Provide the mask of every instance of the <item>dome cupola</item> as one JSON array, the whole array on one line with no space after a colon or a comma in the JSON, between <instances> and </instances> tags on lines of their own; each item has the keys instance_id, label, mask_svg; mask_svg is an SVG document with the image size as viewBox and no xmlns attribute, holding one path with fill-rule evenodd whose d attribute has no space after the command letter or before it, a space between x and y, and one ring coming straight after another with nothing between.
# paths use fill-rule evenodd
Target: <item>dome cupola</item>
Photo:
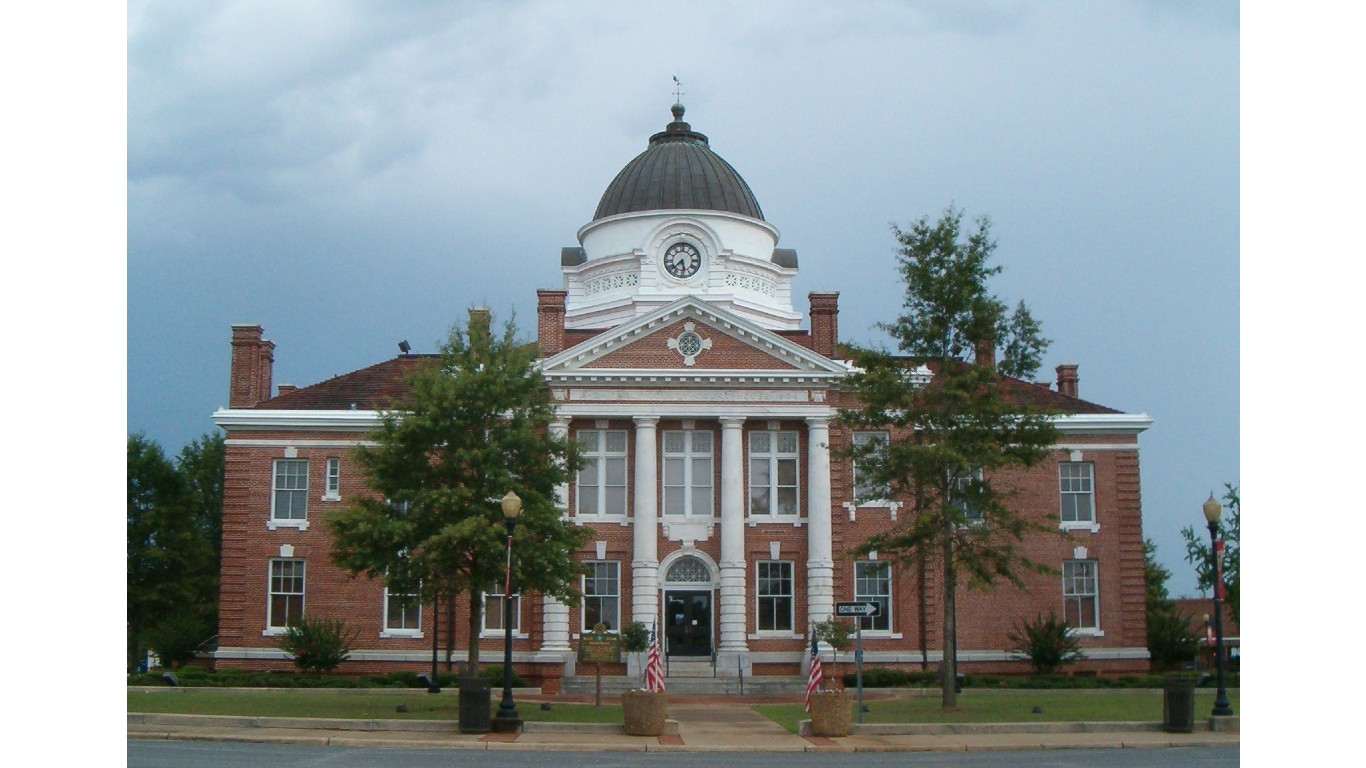
<instances>
[{"instance_id":1,"label":"dome cupola","mask_svg":"<svg viewBox=\"0 0 1366 768\"><path fill-rule=\"evenodd\" d=\"M593 218L597 220L618 214L656 210L707 210L728 212L763 220L762 210L749 186L730 164L710 149L707 136L693 130L683 119L685 108L676 102L672 108L673 119L662 132L651 135L647 149L632 160L619 172L603 193Z\"/></svg>"}]
</instances>

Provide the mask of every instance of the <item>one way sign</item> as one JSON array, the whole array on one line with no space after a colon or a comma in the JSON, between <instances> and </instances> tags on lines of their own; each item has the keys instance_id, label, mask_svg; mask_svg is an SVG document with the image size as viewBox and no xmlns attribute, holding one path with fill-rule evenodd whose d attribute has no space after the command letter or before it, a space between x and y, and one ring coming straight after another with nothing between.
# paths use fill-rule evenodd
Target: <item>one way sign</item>
<instances>
[{"instance_id":1,"label":"one way sign","mask_svg":"<svg viewBox=\"0 0 1366 768\"><path fill-rule=\"evenodd\" d=\"M837 616L879 617L881 613L880 603L874 602L839 602L835 604L835 612Z\"/></svg>"}]
</instances>

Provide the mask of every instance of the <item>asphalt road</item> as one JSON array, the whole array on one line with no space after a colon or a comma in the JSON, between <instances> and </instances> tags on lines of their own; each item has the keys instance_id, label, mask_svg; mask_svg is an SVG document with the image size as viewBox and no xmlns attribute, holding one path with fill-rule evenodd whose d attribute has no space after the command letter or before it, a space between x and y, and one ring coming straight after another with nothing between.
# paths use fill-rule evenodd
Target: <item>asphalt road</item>
<instances>
[{"instance_id":1,"label":"asphalt road","mask_svg":"<svg viewBox=\"0 0 1366 768\"><path fill-rule=\"evenodd\" d=\"M160 741L128 739L128 768L238 768L247 764L255 768L429 768L434 765L458 764L462 768L546 768L682 768L703 765L740 768L902 768L910 764L926 766L1035 768L1129 768L1180 765L1208 768L1239 768L1239 747L1201 747L1154 749L1060 750L888 753L746 753L551 752L531 750L470 750L371 748L219 742Z\"/></svg>"}]
</instances>

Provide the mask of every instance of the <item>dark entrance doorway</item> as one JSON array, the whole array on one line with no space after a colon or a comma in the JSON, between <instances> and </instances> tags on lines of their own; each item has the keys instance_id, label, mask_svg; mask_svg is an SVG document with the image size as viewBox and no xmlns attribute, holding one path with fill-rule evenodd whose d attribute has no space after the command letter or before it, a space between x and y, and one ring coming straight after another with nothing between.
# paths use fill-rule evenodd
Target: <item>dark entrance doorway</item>
<instances>
[{"instance_id":1,"label":"dark entrance doorway","mask_svg":"<svg viewBox=\"0 0 1366 768\"><path fill-rule=\"evenodd\" d=\"M668 590L665 594L665 631L668 644L667 651L670 656L709 656L711 652L712 592L699 590Z\"/></svg>"}]
</instances>

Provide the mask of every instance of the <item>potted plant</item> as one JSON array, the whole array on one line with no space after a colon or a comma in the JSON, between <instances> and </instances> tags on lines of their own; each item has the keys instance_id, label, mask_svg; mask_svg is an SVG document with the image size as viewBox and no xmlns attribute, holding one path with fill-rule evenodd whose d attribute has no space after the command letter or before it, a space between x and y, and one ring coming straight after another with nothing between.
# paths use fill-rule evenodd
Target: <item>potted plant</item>
<instances>
[{"instance_id":1,"label":"potted plant","mask_svg":"<svg viewBox=\"0 0 1366 768\"><path fill-rule=\"evenodd\" d=\"M850 735L854 696L845 690L823 690L812 693L810 697L810 718L812 735L827 737L842 737Z\"/></svg>"},{"instance_id":2,"label":"potted plant","mask_svg":"<svg viewBox=\"0 0 1366 768\"><path fill-rule=\"evenodd\" d=\"M622 701L625 734L636 736L657 736L662 734L667 716L667 697L665 693L640 689L624 691ZM649 630L641 622L628 622L622 626L620 633L621 649L626 652L639 653L647 649L649 641Z\"/></svg>"}]
</instances>

